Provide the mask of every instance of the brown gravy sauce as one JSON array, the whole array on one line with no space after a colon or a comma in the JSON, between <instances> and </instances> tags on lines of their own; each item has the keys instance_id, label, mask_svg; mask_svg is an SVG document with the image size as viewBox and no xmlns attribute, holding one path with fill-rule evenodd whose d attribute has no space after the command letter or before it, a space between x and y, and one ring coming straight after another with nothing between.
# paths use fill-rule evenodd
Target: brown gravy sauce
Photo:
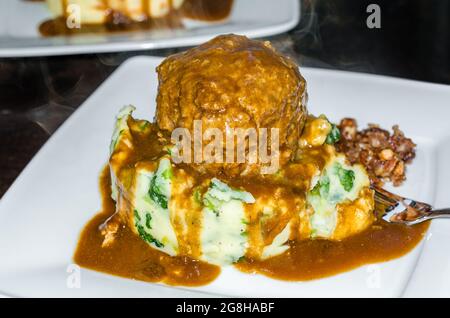
<instances>
[{"instance_id":1,"label":"brown gravy sauce","mask_svg":"<svg viewBox=\"0 0 450 318\"><path fill-rule=\"evenodd\" d=\"M198 286L210 283L220 274L220 267L212 265L186 257L172 257L152 248L125 226L121 226L114 242L111 246L102 248L103 237L99 228L109 217L115 213L115 203L111 198L111 182L109 168L104 168L100 178L100 186L102 197L102 211L89 222L82 231L74 257L74 261L80 266L94 270L128 278L150 282L163 282L170 285Z\"/></svg>"},{"instance_id":2,"label":"brown gravy sauce","mask_svg":"<svg viewBox=\"0 0 450 318\"><path fill-rule=\"evenodd\" d=\"M240 270L249 273L258 273L273 278L290 281L304 281L327 277L354 269L366 264L388 261L403 256L412 250L421 240L425 235L430 223L424 223L410 227L403 225L389 223L379 220L369 229L359 234L347 238L342 241L312 240L291 241L289 250L283 254L264 261L246 259L235 266Z\"/></svg>"},{"instance_id":3,"label":"brown gravy sauce","mask_svg":"<svg viewBox=\"0 0 450 318\"><path fill-rule=\"evenodd\" d=\"M66 24L67 16L63 16L45 21L39 26L39 31L41 35L46 36L71 35L99 33L111 33L135 31L141 31L153 29L172 29L183 28L182 18L185 17L193 19L213 22L222 20L229 16L233 4L233 0L185 0L182 6L179 10L171 10L166 16L159 18L146 17L141 21L137 22L130 19L125 15L115 11L110 10L104 24L84 24L79 28L68 28ZM144 10L148 13L148 8L149 2L146 0L142 0ZM61 0L64 7L66 0Z\"/></svg>"},{"instance_id":4,"label":"brown gravy sauce","mask_svg":"<svg viewBox=\"0 0 450 318\"><path fill-rule=\"evenodd\" d=\"M257 273L281 280L296 281L302 281L322 278L344 272L366 264L386 261L394 259L404 255L413 249L423 238L430 223L425 223L411 227L387 223L383 221L377 221L371 228L359 234L338 242L323 240L312 240L290 241L291 248L283 254L264 261L260 261L247 258L237 264L235 268L248 273ZM75 262L83 267L123 277L150 282L163 282L170 285L198 286L210 283L220 274L220 267L212 265L186 257L171 257L152 248L125 226L121 226L115 241L110 247L102 248L103 237L98 229L109 217L115 213L115 203L110 197L111 192L110 187L111 181L108 168L105 168L100 177L100 186L102 197L102 211L93 218L83 229L74 257Z\"/></svg>"}]
</instances>

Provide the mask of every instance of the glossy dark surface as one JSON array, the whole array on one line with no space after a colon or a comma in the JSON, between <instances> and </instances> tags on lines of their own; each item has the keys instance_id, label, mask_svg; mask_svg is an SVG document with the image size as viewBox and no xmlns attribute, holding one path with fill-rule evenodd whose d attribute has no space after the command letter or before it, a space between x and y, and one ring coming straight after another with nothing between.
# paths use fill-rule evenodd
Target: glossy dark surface
<instances>
[{"instance_id":1,"label":"glossy dark surface","mask_svg":"<svg viewBox=\"0 0 450 318\"><path fill-rule=\"evenodd\" d=\"M378 0L381 10L381 29L369 29L366 24L366 7L374 1L319 0L315 1L303 1L302 21L294 30L268 39L280 51L293 57L300 65L381 74L440 83L450 84L450 2L435 0ZM166 56L186 48L164 50L54 57L0 59L0 198L17 176L58 126L127 58L137 55L147 55Z\"/></svg>"}]
</instances>

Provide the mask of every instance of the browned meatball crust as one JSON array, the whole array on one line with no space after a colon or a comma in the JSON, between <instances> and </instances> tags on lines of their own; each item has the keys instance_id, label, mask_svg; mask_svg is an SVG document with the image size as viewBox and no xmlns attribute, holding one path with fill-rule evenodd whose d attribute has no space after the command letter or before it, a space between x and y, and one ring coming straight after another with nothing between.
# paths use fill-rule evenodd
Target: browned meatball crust
<instances>
[{"instance_id":1,"label":"browned meatball crust","mask_svg":"<svg viewBox=\"0 0 450 318\"><path fill-rule=\"evenodd\" d=\"M192 132L194 120L201 120L203 129L218 128L225 132L227 128L279 128L280 149L284 153L281 158L289 158L298 146L298 140L304 125L306 115L306 83L294 62L275 51L269 42L253 41L243 36L231 35L223 35L188 51L168 57L157 69L159 77L159 88L157 102L156 121L159 128L170 131L178 127L187 128Z\"/></svg>"}]
</instances>

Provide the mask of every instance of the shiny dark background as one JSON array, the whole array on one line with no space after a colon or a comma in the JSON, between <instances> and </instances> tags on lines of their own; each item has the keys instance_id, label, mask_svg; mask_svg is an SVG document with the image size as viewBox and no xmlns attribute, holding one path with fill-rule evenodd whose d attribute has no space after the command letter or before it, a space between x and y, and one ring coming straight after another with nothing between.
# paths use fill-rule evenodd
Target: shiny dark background
<instances>
[{"instance_id":1,"label":"shiny dark background","mask_svg":"<svg viewBox=\"0 0 450 318\"><path fill-rule=\"evenodd\" d=\"M294 58L302 65L316 67L380 74L438 83L450 84L450 1L444 0L302 0L301 21L297 27L289 32L269 38L278 49ZM176 49L53 57L0 59L0 198L26 165L54 131L125 59L137 55L149 55L166 56L184 49ZM381 7L381 29L369 29L366 24L367 15L366 8L372 2Z\"/></svg>"}]
</instances>

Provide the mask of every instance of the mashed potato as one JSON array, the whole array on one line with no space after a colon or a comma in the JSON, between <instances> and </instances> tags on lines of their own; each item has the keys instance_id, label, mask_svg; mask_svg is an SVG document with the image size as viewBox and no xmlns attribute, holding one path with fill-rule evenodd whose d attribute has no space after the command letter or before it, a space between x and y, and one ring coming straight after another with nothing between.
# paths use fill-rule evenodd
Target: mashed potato
<instances>
[{"instance_id":1,"label":"mashed potato","mask_svg":"<svg viewBox=\"0 0 450 318\"><path fill-rule=\"evenodd\" d=\"M214 264L223 266L235 263L245 256L257 259L266 259L283 253L290 248L287 241L297 239L319 239L340 240L366 229L374 221L373 210L373 195L369 187L369 180L363 166L349 164L343 155L336 153L334 147L325 143L325 138L304 138L302 154L297 161L285 167L275 175L251 182L239 184L234 179L225 179L221 176L201 175L187 166L176 165L171 161L170 150L172 146L166 137L160 134L154 124L133 119L131 115L135 107L128 106L119 113L111 142L111 155L110 164L112 180L112 196L117 205L117 211L134 232L152 247L170 255L186 255ZM319 127L322 134L329 133L331 129L323 129L323 118L311 118L306 127ZM157 142L151 146L153 153L140 154L144 141ZM317 146L317 140L322 140L322 144ZM305 134L313 133L306 128Z\"/></svg>"}]
</instances>

